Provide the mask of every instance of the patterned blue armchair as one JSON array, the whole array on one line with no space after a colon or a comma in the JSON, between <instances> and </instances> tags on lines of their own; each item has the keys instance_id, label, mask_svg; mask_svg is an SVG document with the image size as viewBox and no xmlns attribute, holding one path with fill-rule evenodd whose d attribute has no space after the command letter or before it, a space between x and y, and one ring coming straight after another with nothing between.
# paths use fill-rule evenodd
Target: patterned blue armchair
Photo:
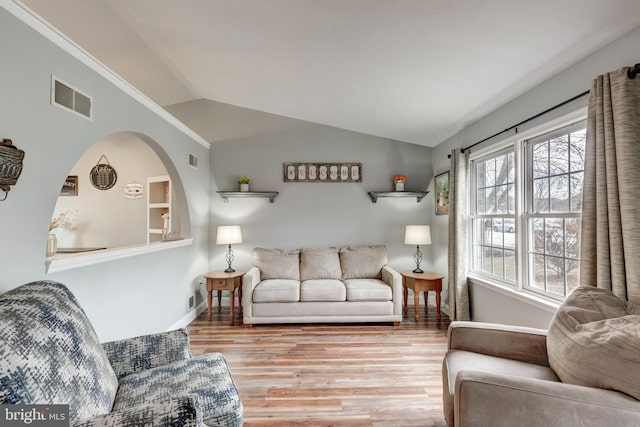
<instances>
[{"instance_id":1,"label":"patterned blue armchair","mask_svg":"<svg viewBox=\"0 0 640 427\"><path fill-rule=\"evenodd\" d=\"M0 295L0 404L69 404L71 426L241 426L243 407L223 355L216 353L191 358L187 333L180 330L101 344L86 315L71 292L62 284L51 281L40 281L24 285Z\"/></svg>"}]
</instances>

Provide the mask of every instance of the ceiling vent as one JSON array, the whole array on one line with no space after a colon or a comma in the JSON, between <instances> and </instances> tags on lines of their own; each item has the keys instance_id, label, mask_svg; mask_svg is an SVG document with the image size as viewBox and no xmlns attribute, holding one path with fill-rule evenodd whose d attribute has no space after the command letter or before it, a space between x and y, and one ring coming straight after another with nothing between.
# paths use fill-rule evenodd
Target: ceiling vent
<instances>
[{"instance_id":1,"label":"ceiling vent","mask_svg":"<svg viewBox=\"0 0 640 427\"><path fill-rule=\"evenodd\" d=\"M188 161L189 165L197 169L198 167L198 157L191 153L189 153L189 157Z\"/></svg>"},{"instance_id":2,"label":"ceiling vent","mask_svg":"<svg viewBox=\"0 0 640 427\"><path fill-rule=\"evenodd\" d=\"M65 83L64 83L54 76L52 76L51 95L51 104L65 110L89 119L91 119L91 112L92 102L91 98Z\"/></svg>"}]
</instances>

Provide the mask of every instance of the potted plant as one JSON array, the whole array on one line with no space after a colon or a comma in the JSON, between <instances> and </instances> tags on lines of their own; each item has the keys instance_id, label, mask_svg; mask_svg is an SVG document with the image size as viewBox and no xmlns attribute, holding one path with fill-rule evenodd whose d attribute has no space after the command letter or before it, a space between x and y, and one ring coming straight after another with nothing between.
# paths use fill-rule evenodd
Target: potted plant
<instances>
[{"instance_id":1,"label":"potted plant","mask_svg":"<svg viewBox=\"0 0 640 427\"><path fill-rule=\"evenodd\" d=\"M395 175L394 178L395 187L395 191L404 191L404 188L406 180L406 176L402 175Z\"/></svg>"},{"instance_id":2,"label":"potted plant","mask_svg":"<svg viewBox=\"0 0 640 427\"><path fill-rule=\"evenodd\" d=\"M248 192L249 190L249 185L251 182L251 180L249 176L244 176L244 175L239 177L238 182L240 185L240 191L243 192Z\"/></svg>"}]
</instances>

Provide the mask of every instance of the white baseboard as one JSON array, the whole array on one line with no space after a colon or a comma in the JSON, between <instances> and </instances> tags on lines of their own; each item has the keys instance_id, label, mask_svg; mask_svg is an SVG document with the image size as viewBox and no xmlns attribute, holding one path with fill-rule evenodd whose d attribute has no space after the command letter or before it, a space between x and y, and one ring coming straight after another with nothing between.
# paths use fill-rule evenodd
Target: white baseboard
<instances>
[{"instance_id":1,"label":"white baseboard","mask_svg":"<svg viewBox=\"0 0 640 427\"><path fill-rule=\"evenodd\" d=\"M171 326L170 326L168 330L174 330L183 328L188 326L192 321L196 319L198 315L207 309L207 305L206 301L200 303L197 307L193 309Z\"/></svg>"}]
</instances>

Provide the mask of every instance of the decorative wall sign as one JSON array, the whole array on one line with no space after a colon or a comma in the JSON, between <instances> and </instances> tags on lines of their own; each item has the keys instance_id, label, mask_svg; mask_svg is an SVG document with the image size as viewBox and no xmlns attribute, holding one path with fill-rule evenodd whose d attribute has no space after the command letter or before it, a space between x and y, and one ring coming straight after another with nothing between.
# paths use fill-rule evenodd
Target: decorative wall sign
<instances>
[{"instance_id":1,"label":"decorative wall sign","mask_svg":"<svg viewBox=\"0 0 640 427\"><path fill-rule=\"evenodd\" d=\"M61 196L78 196L78 176L68 176L63 184L63 185L59 194Z\"/></svg>"},{"instance_id":2,"label":"decorative wall sign","mask_svg":"<svg viewBox=\"0 0 640 427\"><path fill-rule=\"evenodd\" d=\"M362 163L283 163L283 177L285 182L333 182L337 183L344 182L362 182Z\"/></svg>"},{"instance_id":3,"label":"decorative wall sign","mask_svg":"<svg viewBox=\"0 0 640 427\"><path fill-rule=\"evenodd\" d=\"M99 160L97 164L91 169L90 174L90 181L94 187L100 190L107 190L113 187L117 180L117 174L114 168L110 164L108 160L105 155L102 155ZM103 158L106 163L100 163Z\"/></svg>"},{"instance_id":4,"label":"decorative wall sign","mask_svg":"<svg viewBox=\"0 0 640 427\"><path fill-rule=\"evenodd\" d=\"M124 186L124 197L128 199L134 199L132 200L143 198L144 194L144 189L143 185L133 182Z\"/></svg>"}]
</instances>

